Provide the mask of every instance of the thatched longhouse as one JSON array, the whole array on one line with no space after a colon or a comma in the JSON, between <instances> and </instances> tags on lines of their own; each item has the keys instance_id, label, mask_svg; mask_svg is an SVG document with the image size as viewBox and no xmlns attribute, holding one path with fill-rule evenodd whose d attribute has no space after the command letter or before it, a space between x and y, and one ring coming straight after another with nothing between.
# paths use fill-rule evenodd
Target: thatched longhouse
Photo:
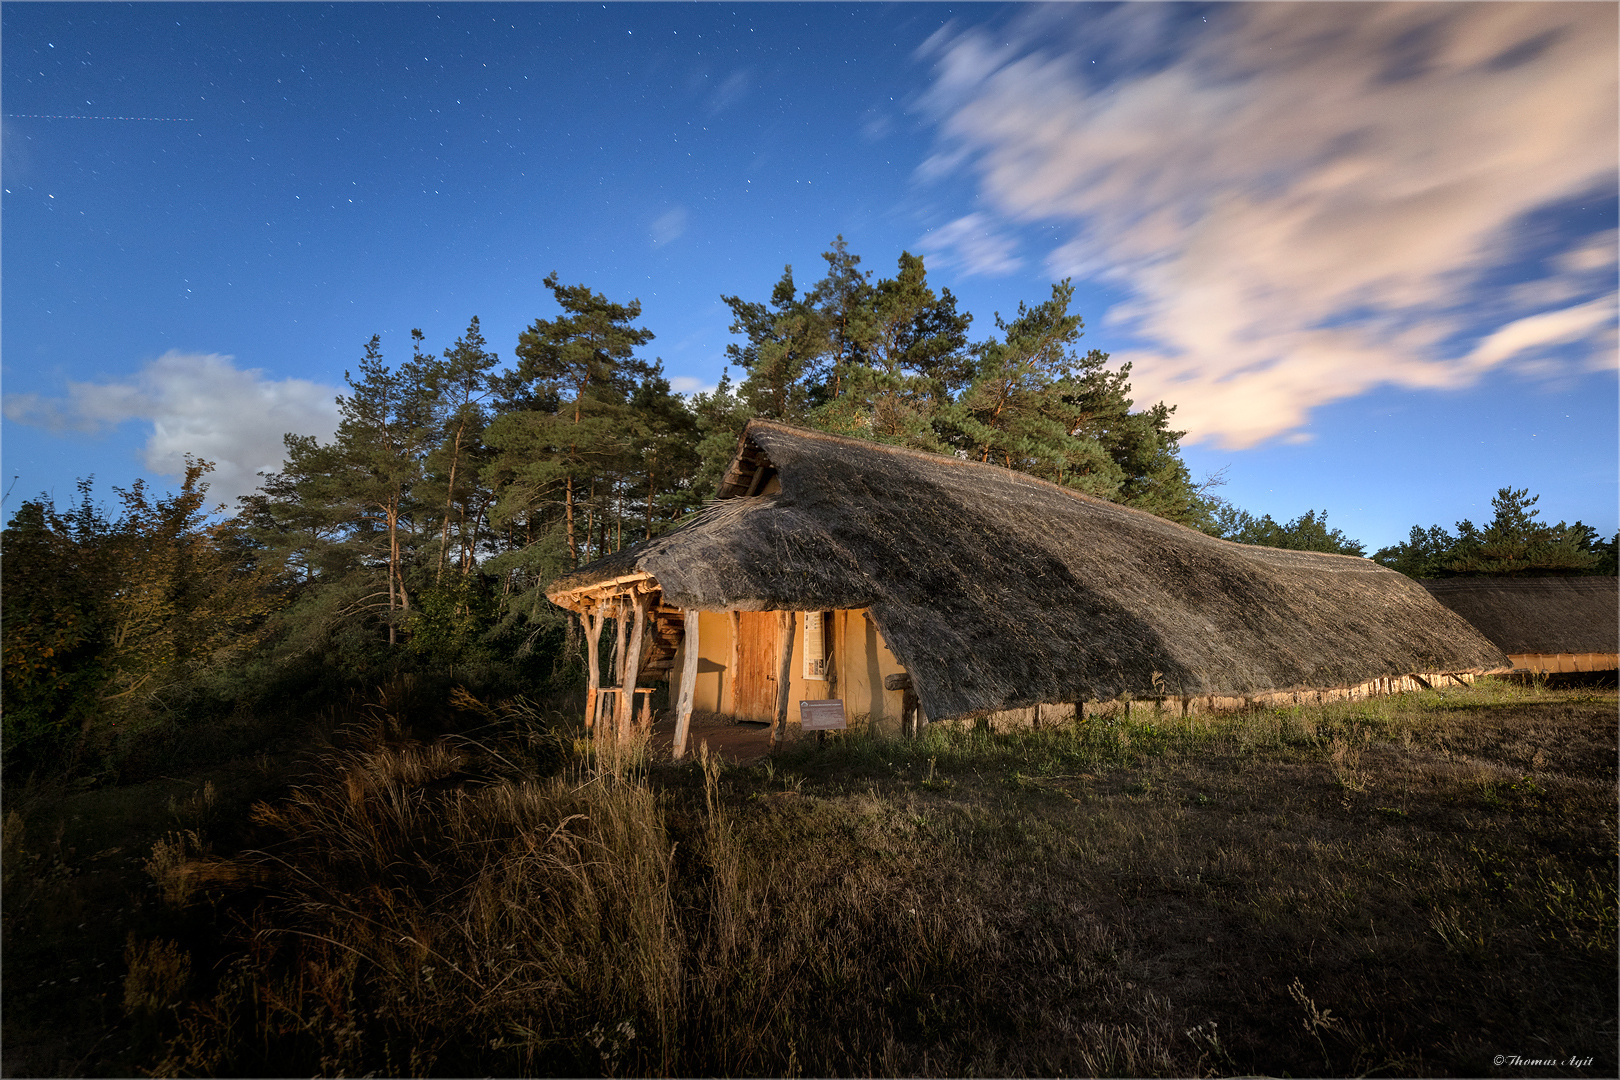
<instances>
[{"instance_id":1,"label":"thatched longhouse","mask_svg":"<svg viewBox=\"0 0 1620 1080\"><path fill-rule=\"evenodd\" d=\"M907 450L756 420L747 425L714 504L671 533L599 560L555 582L547 595L598 628L603 617L627 616L632 631L620 670L641 671L643 612L653 616L656 636L683 640L678 713L695 707L785 721L794 700L837 698L852 715L896 716L910 691L932 721L1032 707L1137 698L1253 697L1271 692L1354 686L1415 673L1474 672L1504 667L1503 653L1413 581L1361 558L1239 545L999 466ZM897 673L909 674L914 691L886 689ZM628 722L630 703L622 693L614 704L620 724Z\"/></svg>"},{"instance_id":2,"label":"thatched longhouse","mask_svg":"<svg viewBox=\"0 0 1620 1080\"><path fill-rule=\"evenodd\" d=\"M1544 673L1608 672L1620 668L1620 579L1609 577L1561 577L1507 578L1467 577L1427 581L1423 583L1434 598L1478 629L1485 637L1507 653L1514 667Z\"/></svg>"}]
</instances>

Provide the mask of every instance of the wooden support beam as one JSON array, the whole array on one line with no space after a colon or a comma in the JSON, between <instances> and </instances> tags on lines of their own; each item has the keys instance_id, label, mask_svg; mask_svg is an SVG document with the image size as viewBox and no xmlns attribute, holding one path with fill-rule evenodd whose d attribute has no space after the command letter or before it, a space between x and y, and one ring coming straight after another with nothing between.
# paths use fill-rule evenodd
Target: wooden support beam
<instances>
[{"instance_id":1,"label":"wooden support beam","mask_svg":"<svg viewBox=\"0 0 1620 1080\"><path fill-rule=\"evenodd\" d=\"M645 572L637 572L573 589L548 595L553 602L561 606L582 612L593 606L605 603L636 588L657 587L651 575Z\"/></svg>"},{"instance_id":2,"label":"wooden support beam","mask_svg":"<svg viewBox=\"0 0 1620 1080\"><path fill-rule=\"evenodd\" d=\"M648 603L648 595L638 592L632 598L632 611L629 630L629 642L621 672L620 692L617 703L616 732L620 742L627 740L630 734L635 703L635 689L640 663Z\"/></svg>"},{"instance_id":3,"label":"wooden support beam","mask_svg":"<svg viewBox=\"0 0 1620 1080\"><path fill-rule=\"evenodd\" d=\"M684 616L683 662L679 694L676 709L676 716L673 746L673 757L679 761L684 754L694 699L699 657L699 611L689 609Z\"/></svg>"},{"instance_id":4,"label":"wooden support beam","mask_svg":"<svg viewBox=\"0 0 1620 1080\"><path fill-rule=\"evenodd\" d=\"M779 678L778 683L778 698L770 745L773 750L785 741L786 728L790 697L793 649L797 622L797 612L785 611L780 613L781 618Z\"/></svg>"},{"instance_id":5,"label":"wooden support beam","mask_svg":"<svg viewBox=\"0 0 1620 1080\"><path fill-rule=\"evenodd\" d=\"M588 684L585 708L585 729L588 737L593 731L601 682L599 642L603 619L600 608L594 608L580 614L586 637L588 668Z\"/></svg>"},{"instance_id":6,"label":"wooden support beam","mask_svg":"<svg viewBox=\"0 0 1620 1080\"><path fill-rule=\"evenodd\" d=\"M740 655L740 612L732 610L729 614L731 634L729 658L722 688L720 712L730 714L736 714L736 684Z\"/></svg>"},{"instance_id":7,"label":"wooden support beam","mask_svg":"<svg viewBox=\"0 0 1620 1080\"><path fill-rule=\"evenodd\" d=\"M902 672L886 676L884 685L887 690L902 692L901 731L902 737L913 738L920 735L919 699L916 693L914 682L909 673Z\"/></svg>"},{"instance_id":8,"label":"wooden support beam","mask_svg":"<svg viewBox=\"0 0 1620 1080\"><path fill-rule=\"evenodd\" d=\"M615 684L622 684L623 678L623 669L626 640L626 620L624 616L626 605L621 599L612 606L612 616L615 622L616 636L612 675Z\"/></svg>"}]
</instances>

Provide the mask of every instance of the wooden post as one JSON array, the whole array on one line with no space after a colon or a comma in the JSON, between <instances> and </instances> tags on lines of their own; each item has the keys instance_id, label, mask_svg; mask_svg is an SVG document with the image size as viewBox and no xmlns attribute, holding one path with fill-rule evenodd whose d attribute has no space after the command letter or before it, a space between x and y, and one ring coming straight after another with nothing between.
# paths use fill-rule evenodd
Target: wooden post
<instances>
[{"instance_id":1,"label":"wooden post","mask_svg":"<svg viewBox=\"0 0 1620 1080\"><path fill-rule=\"evenodd\" d=\"M632 597L632 625L629 629L629 644L625 654L616 713L617 738L622 742L630 736L635 699L635 688L638 674L644 635L644 626L649 594L638 591Z\"/></svg>"},{"instance_id":2,"label":"wooden post","mask_svg":"<svg viewBox=\"0 0 1620 1080\"><path fill-rule=\"evenodd\" d=\"M920 735L919 701L911 675L905 672L888 675L884 681L885 690L902 692L901 736L910 738Z\"/></svg>"},{"instance_id":3,"label":"wooden post","mask_svg":"<svg viewBox=\"0 0 1620 1080\"><path fill-rule=\"evenodd\" d=\"M595 721L601 682L599 647L599 641L603 618L599 607L592 607L580 616L585 628L587 649L588 669L588 692L585 710L585 727L587 735L591 734Z\"/></svg>"},{"instance_id":4,"label":"wooden post","mask_svg":"<svg viewBox=\"0 0 1620 1080\"><path fill-rule=\"evenodd\" d=\"M840 666L837 661L837 648L843 637L838 631L839 612L833 611L827 613L823 621L824 652L826 657L826 668L827 694L829 699L843 699L839 689L840 677Z\"/></svg>"},{"instance_id":5,"label":"wooden post","mask_svg":"<svg viewBox=\"0 0 1620 1080\"><path fill-rule=\"evenodd\" d=\"M785 741L786 728L790 696L792 659L797 620L797 612L785 611L781 613L780 658L777 707L770 745L773 750Z\"/></svg>"},{"instance_id":6,"label":"wooden post","mask_svg":"<svg viewBox=\"0 0 1620 1080\"><path fill-rule=\"evenodd\" d=\"M683 662L680 688L676 710L676 717L672 756L678 761L683 757L694 700L699 654L699 611L689 610L685 612L685 630L683 642Z\"/></svg>"},{"instance_id":7,"label":"wooden post","mask_svg":"<svg viewBox=\"0 0 1620 1080\"><path fill-rule=\"evenodd\" d=\"M613 616L616 627L616 643L615 647L613 676L615 684L622 684L626 635L625 604L622 598L615 603L613 610Z\"/></svg>"},{"instance_id":8,"label":"wooden post","mask_svg":"<svg viewBox=\"0 0 1620 1080\"><path fill-rule=\"evenodd\" d=\"M722 688L722 696L721 711L728 714L736 714L736 684L740 653L740 612L733 611L729 613L731 638L728 664L724 677L724 684Z\"/></svg>"}]
</instances>

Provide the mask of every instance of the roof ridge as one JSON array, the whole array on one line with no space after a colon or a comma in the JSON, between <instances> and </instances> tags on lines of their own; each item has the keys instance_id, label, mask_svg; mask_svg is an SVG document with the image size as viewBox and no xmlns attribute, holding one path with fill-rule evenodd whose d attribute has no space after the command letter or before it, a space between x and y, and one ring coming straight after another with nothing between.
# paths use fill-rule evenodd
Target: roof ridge
<instances>
[{"instance_id":1,"label":"roof ridge","mask_svg":"<svg viewBox=\"0 0 1620 1080\"><path fill-rule=\"evenodd\" d=\"M1140 508L1129 506L1104 497L1086 493L1028 473L991 462L981 462L914 448L901 446L789 424L782 421L756 417L746 423L740 442L746 442L755 427L764 427L864 451L873 449L954 466L993 470L1019 483L1046 487L1067 496L1143 518L1154 525L1163 524L1186 530L1209 540L1249 549L1263 546L1246 544L1211 535ZM1328 555L1361 563L1370 562L1366 557L1333 552L1310 551L1310 555ZM1267 548L1275 551L1295 549Z\"/></svg>"}]
</instances>

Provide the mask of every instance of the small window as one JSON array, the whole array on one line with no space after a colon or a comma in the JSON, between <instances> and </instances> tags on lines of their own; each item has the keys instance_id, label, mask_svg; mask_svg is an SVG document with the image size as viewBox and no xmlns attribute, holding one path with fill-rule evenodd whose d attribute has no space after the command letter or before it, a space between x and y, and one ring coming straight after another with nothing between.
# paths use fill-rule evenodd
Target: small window
<instances>
[{"instance_id":1,"label":"small window","mask_svg":"<svg viewBox=\"0 0 1620 1080\"><path fill-rule=\"evenodd\" d=\"M804 672L803 677L807 680L826 680L828 671L828 641L829 621L824 616L824 612L804 612Z\"/></svg>"}]
</instances>

